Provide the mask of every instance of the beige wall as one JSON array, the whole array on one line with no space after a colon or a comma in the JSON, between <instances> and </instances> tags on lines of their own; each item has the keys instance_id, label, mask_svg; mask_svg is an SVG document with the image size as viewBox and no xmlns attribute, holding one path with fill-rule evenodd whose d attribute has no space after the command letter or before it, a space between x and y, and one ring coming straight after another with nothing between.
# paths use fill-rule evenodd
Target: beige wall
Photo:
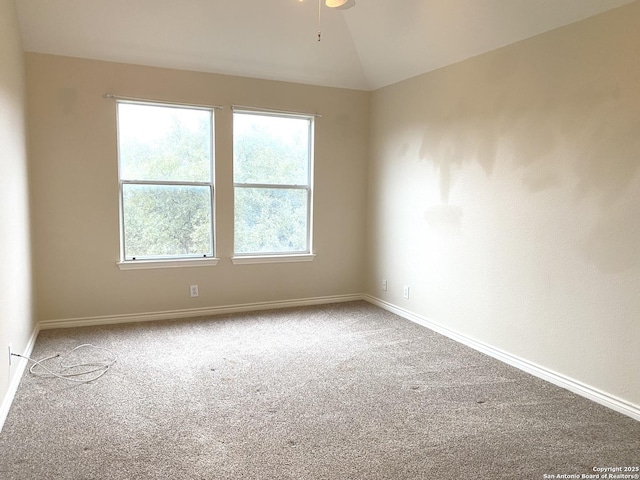
<instances>
[{"instance_id":1,"label":"beige wall","mask_svg":"<svg viewBox=\"0 0 640 480\"><path fill-rule=\"evenodd\" d=\"M631 5L374 92L372 100L371 154L369 185L369 293L463 334L640 406L640 348L640 135L640 1ZM410 300L402 299L402 285L410 285ZM388 279L389 291L381 292L380 280Z\"/></svg>"},{"instance_id":2,"label":"beige wall","mask_svg":"<svg viewBox=\"0 0 640 480\"><path fill-rule=\"evenodd\" d=\"M365 176L369 97L367 92L309 86L193 72L128 65L30 53L26 55L33 177L34 260L39 320L63 319L174 310L358 293L363 291L363 278L366 182ZM226 108L216 113L217 253L222 261L215 267L120 271L115 264L119 257L118 190L115 102L102 97L107 92L127 96L202 104L220 104ZM318 257L312 262L263 265L231 265L233 244L231 104L320 113L316 124L314 248ZM189 297L189 284L199 284L199 298Z\"/></svg>"},{"instance_id":3,"label":"beige wall","mask_svg":"<svg viewBox=\"0 0 640 480\"><path fill-rule=\"evenodd\" d=\"M32 302L29 221L28 180L26 144L24 59L14 0L0 0L0 350L0 399L4 398L16 364L9 369L7 344L12 341L15 352L24 352L33 328L32 321Z\"/></svg>"}]
</instances>

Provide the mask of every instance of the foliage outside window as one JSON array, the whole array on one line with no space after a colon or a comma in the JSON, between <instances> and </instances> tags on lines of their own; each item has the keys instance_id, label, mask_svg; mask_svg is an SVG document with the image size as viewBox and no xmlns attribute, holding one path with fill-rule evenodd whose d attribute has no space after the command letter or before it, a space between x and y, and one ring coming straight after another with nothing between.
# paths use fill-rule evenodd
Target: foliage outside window
<instances>
[{"instance_id":1,"label":"foliage outside window","mask_svg":"<svg viewBox=\"0 0 640 480\"><path fill-rule=\"evenodd\" d=\"M234 255L279 255L311 253L311 237L313 117L260 113L249 111L235 111L233 116L234 180Z\"/></svg>"},{"instance_id":2,"label":"foliage outside window","mask_svg":"<svg viewBox=\"0 0 640 480\"><path fill-rule=\"evenodd\" d=\"M121 260L126 261L213 257L213 113L212 109L144 103L119 101L117 105L118 129L121 235Z\"/></svg>"}]
</instances>

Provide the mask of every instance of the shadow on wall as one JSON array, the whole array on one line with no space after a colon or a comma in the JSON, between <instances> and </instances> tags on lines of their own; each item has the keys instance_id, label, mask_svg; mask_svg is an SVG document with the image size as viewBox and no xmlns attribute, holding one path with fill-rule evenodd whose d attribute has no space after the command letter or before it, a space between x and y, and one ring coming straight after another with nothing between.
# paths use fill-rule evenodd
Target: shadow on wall
<instances>
[{"instance_id":1,"label":"shadow on wall","mask_svg":"<svg viewBox=\"0 0 640 480\"><path fill-rule=\"evenodd\" d=\"M640 167L640 84L618 84L606 90L590 84L579 93L572 92L570 77L558 88L536 81L529 68L511 70L511 77L494 83L485 78L481 85L486 85L484 89L471 85L452 101L431 98L422 122L426 127L419 150L419 160L431 163L438 169L440 196L440 204L427 208L425 219L432 228L460 229L462 217L461 207L450 206L450 195L456 172L466 164L477 163L489 178L493 174L498 158L520 173L523 190L534 196L560 187L574 193L575 205L567 205L567 214L572 214L592 200L598 206L592 231L585 233L582 244L577 246L587 260L604 273L617 273L640 265L640 218L624 198L639 193L629 189L636 182ZM451 96L452 91L438 92L436 87L428 96L440 95Z\"/></svg>"}]
</instances>

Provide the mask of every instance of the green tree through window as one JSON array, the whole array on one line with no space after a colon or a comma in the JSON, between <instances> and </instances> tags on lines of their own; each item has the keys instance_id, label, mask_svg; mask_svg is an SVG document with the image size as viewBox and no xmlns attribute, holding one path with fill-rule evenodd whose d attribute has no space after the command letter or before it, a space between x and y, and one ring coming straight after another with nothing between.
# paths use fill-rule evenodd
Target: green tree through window
<instances>
[{"instance_id":1,"label":"green tree through window","mask_svg":"<svg viewBox=\"0 0 640 480\"><path fill-rule=\"evenodd\" d=\"M266 114L248 111L235 111L233 116L234 126L234 249L236 255L258 255L311 253L311 207L312 137L313 119L309 117Z\"/></svg>"},{"instance_id":2,"label":"green tree through window","mask_svg":"<svg viewBox=\"0 0 640 480\"><path fill-rule=\"evenodd\" d=\"M121 213L122 261L132 260L213 256L213 150L212 145L213 113L211 109L183 107L118 101L118 134Z\"/></svg>"}]
</instances>

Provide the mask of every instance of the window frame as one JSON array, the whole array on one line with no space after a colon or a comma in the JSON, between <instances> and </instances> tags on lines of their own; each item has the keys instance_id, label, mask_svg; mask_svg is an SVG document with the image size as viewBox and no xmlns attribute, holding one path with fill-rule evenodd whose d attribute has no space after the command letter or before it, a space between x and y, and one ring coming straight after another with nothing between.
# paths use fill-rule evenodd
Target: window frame
<instances>
[{"instance_id":1,"label":"window frame","mask_svg":"<svg viewBox=\"0 0 640 480\"><path fill-rule=\"evenodd\" d=\"M233 264L284 263L293 262L303 262L315 260L315 253L313 248L314 164L315 140L315 119L317 115L262 109L253 109L249 107L233 107L232 115L234 127L232 131L232 143L235 147L235 114L282 118L303 119L308 121L307 170L306 184L263 183L243 182L236 182L235 175L235 148L232 153L233 177L234 213L233 236L233 255L231 259ZM305 190L307 199L306 220L306 250L298 251L250 252L242 253L236 252L235 197L237 188L256 189L293 190Z\"/></svg>"},{"instance_id":2,"label":"window frame","mask_svg":"<svg viewBox=\"0 0 640 480\"><path fill-rule=\"evenodd\" d=\"M116 130L119 200L119 260L116 265L122 270L207 266L216 266L219 260L216 256L217 244L216 240L215 195L215 107L158 101L120 98L116 98ZM210 171L209 181L201 181L149 180L122 180L122 158L120 150L120 114L119 109L121 104L151 106L189 110L198 110L208 112L210 117L209 167ZM205 187L209 189L209 203L211 223L209 252L202 254L172 255L153 255L127 258L126 253L124 198L125 185L176 186L192 187L191 186Z\"/></svg>"}]
</instances>

